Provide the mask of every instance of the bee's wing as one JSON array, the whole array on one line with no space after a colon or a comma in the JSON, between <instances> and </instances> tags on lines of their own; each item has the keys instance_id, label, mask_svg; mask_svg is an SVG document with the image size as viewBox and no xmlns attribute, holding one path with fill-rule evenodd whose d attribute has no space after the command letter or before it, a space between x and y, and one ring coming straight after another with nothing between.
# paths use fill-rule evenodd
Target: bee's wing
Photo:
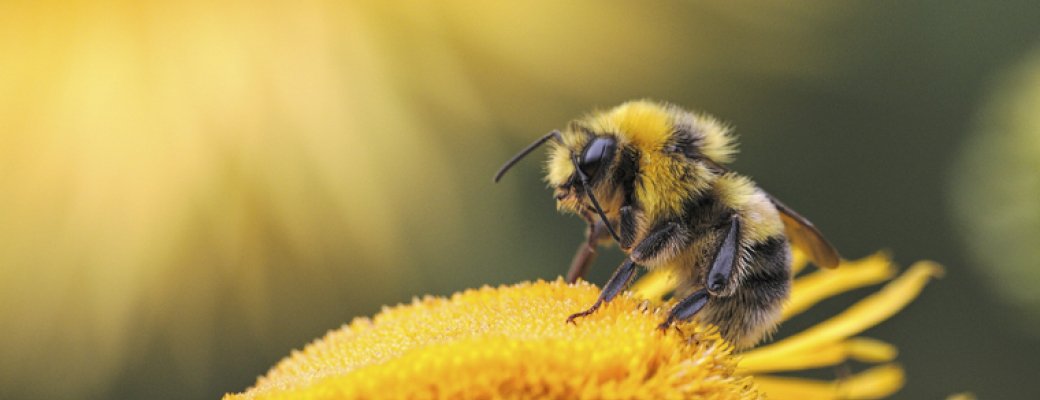
<instances>
[{"instance_id":1,"label":"bee's wing","mask_svg":"<svg viewBox=\"0 0 1040 400\"><path fill-rule=\"evenodd\" d=\"M806 251L814 264L827 268L836 268L840 261L840 256L835 248L825 239L820 231L808 220L781 202L773 196L766 193L778 211L785 226L786 235L792 245Z\"/></svg>"},{"instance_id":2,"label":"bee's wing","mask_svg":"<svg viewBox=\"0 0 1040 400\"><path fill-rule=\"evenodd\" d=\"M781 202L775 197L764 190L762 190L778 210L785 228L785 233L792 245L799 248L808 253L812 262L820 267L833 268L837 267L841 259L836 249L825 239L820 231L808 220ZM709 167L723 173L729 172L729 168L705 159Z\"/></svg>"}]
</instances>

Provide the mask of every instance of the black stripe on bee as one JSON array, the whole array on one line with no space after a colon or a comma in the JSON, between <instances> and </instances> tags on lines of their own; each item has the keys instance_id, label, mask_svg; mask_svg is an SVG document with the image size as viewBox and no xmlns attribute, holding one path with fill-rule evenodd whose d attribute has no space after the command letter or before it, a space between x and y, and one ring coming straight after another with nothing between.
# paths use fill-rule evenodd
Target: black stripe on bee
<instances>
[{"instance_id":1,"label":"black stripe on bee","mask_svg":"<svg viewBox=\"0 0 1040 400\"><path fill-rule=\"evenodd\" d=\"M623 147L615 171L612 177L612 182L622 190L622 205L619 218L619 228L621 239L620 246L627 249L633 245L636 234L636 213L640 205L635 195L635 189L639 176L639 162L640 156L639 151L631 147Z\"/></svg>"},{"instance_id":2,"label":"black stripe on bee","mask_svg":"<svg viewBox=\"0 0 1040 400\"><path fill-rule=\"evenodd\" d=\"M751 260L752 264L743 278L743 285L756 293L756 299L764 304L785 299L790 280L790 271L788 263L789 248L786 239L781 236L774 236L755 244L748 249L748 253L753 255Z\"/></svg>"},{"instance_id":3,"label":"black stripe on bee","mask_svg":"<svg viewBox=\"0 0 1040 400\"><path fill-rule=\"evenodd\" d=\"M635 196L635 187L639 178L639 164L640 156L639 151L629 146L627 146L622 149L616 170L613 176L613 183L621 188L624 196L622 204L638 208L639 205Z\"/></svg>"},{"instance_id":4,"label":"black stripe on bee","mask_svg":"<svg viewBox=\"0 0 1040 400\"><path fill-rule=\"evenodd\" d=\"M699 147L697 144L698 141L688 135L677 134L672 137L674 137L673 142L666 148L672 152L681 154L689 160L694 160L702 158L700 152L698 151Z\"/></svg>"},{"instance_id":5,"label":"black stripe on bee","mask_svg":"<svg viewBox=\"0 0 1040 400\"><path fill-rule=\"evenodd\" d=\"M674 153L683 154L687 159L692 160L701 159L702 155L699 151L703 143L703 135L694 132L695 128L687 124L679 123L675 127L675 131L671 136L669 143L665 147L667 151Z\"/></svg>"},{"instance_id":6,"label":"black stripe on bee","mask_svg":"<svg viewBox=\"0 0 1040 400\"><path fill-rule=\"evenodd\" d=\"M720 224L728 222L735 211L722 204L715 191L709 190L694 198L692 198L685 203L683 211L684 215L684 219L688 224L687 226L694 232L701 232L721 226Z\"/></svg>"},{"instance_id":7,"label":"black stripe on bee","mask_svg":"<svg viewBox=\"0 0 1040 400\"><path fill-rule=\"evenodd\" d=\"M622 248L627 249L633 245L636 234L636 221L634 208L630 206L625 206L620 209L619 233L622 241L619 244Z\"/></svg>"}]
</instances>

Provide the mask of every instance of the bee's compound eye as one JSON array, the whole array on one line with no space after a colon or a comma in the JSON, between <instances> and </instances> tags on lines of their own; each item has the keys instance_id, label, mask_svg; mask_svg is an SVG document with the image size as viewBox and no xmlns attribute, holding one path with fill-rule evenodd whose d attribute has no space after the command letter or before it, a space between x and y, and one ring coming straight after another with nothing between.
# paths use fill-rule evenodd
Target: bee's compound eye
<instances>
[{"instance_id":1,"label":"bee's compound eye","mask_svg":"<svg viewBox=\"0 0 1040 400\"><path fill-rule=\"evenodd\" d=\"M586 148L580 160L578 167L584 175L590 178L600 169L605 160L608 162L613 158L616 147L616 143L614 139L610 137L596 137Z\"/></svg>"}]
</instances>

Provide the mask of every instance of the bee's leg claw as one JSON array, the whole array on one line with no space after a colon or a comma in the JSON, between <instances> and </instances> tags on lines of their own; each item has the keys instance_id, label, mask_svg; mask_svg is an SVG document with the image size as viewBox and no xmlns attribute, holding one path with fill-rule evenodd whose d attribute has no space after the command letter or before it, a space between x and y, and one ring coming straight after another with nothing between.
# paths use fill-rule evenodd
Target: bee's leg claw
<instances>
[{"instance_id":1,"label":"bee's leg claw","mask_svg":"<svg viewBox=\"0 0 1040 400\"><path fill-rule=\"evenodd\" d=\"M636 265L630 258L626 258L626 260L619 266L610 279L605 285L599 297L592 307L584 311L572 315L568 317L567 322L572 324L575 319L589 315L596 311L602 304L610 301L620 293L631 279L636 269Z\"/></svg>"},{"instance_id":2,"label":"bee's leg claw","mask_svg":"<svg viewBox=\"0 0 1040 400\"><path fill-rule=\"evenodd\" d=\"M584 317L590 315L596 311L600 307L602 303L601 301L597 301L593 306L586 310L581 312L570 315L565 322L577 325L574 321L575 319Z\"/></svg>"},{"instance_id":3,"label":"bee's leg claw","mask_svg":"<svg viewBox=\"0 0 1040 400\"><path fill-rule=\"evenodd\" d=\"M676 325L674 325L675 319L671 317L669 317L662 323L656 328L663 333L666 333L669 328L674 328L676 332L678 332L680 336L685 336L684 332Z\"/></svg>"}]
</instances>

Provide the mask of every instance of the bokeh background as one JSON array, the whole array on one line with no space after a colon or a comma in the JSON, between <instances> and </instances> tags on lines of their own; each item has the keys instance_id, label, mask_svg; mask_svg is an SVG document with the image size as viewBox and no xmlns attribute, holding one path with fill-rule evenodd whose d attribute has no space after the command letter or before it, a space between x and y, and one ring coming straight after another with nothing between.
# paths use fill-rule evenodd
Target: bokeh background
<instances>
[{"instance_id":1,"label":"bokeh background","mask_svg":"<svg viewBox=\"0 0 1040 400\"><path fill-rule=\"evenodd\" d=\"M283 355L351 319L418 296L562 275L583 230L579 219L557 215L542 181L540 161L525 161L497 186L489 178L502 161L535 138L588 111L647 96L710 112L736 126L743 145L735 166L817 223L849 259L887 248L903 266L923 258L946 264L948 273L904 312L868 333L898 345L910 379L899 398L938 398L966 390L988 399L1035 398L1040 394L1040 93L1040 5L1036 1L792 2L406 2L12 1L0 2L0 399L211 398L247 388ZM791 333L850 304L848 297L823 304L780 330ZM601 257L589 279L602 283L621 257L615 249Z\"/></svg>"}]
</instances>

